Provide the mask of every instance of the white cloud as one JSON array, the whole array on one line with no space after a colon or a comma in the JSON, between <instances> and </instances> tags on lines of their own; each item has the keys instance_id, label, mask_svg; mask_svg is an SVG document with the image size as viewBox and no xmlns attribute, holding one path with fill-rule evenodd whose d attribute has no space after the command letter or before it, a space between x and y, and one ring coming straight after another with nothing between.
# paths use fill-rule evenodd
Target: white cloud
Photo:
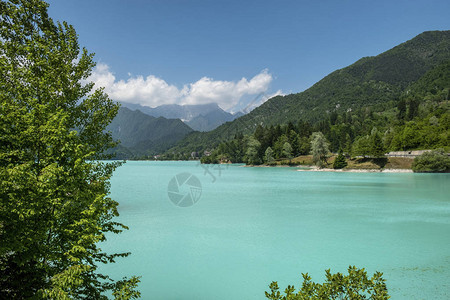
<instances>
[{"instance_id":1,"label":"white cloud","mask_svg":"<svg viewBox=\"0 0 450 300\"><path fill-rule=\"evenodd\" d=\"M152 107L158 106L164 104L204 104L214 102L224 109L229 110L238 105L243 98L253 95L265 94L268 90L273 78L268 70L264 70L249 80L244 77L238 81L225 81L215 80L208 77L204 77L193 83L187 84L180 88L173 85L169 84L164 80L152 75L146 77L140 76L131 76L126 80L117 80L115 76L106 64L98 64L94 70L89 80L95 83L97 87L104 87L111 99L124 102L135 103ZM276 93L280 94L281 90Z\"/></svg>"}]
</instances>

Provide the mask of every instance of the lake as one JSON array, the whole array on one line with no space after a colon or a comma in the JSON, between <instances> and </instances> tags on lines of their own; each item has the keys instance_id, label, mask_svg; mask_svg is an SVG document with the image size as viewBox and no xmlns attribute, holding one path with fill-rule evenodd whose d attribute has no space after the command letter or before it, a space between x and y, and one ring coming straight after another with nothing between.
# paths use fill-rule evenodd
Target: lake
<instances>
[{"instance_id":1,"label":"lake","mask_svg":"<svg viewBox=\"0 0 450 300\"><path fill-rule=\"evenodd\" d=\"M282 291L289 284L300 287L302 273L308 272L316 282L323 282L326 268L334 272L346 272L349 265L366 268L370 276L376 271L383 272L392 299L449 299L450 293L450 174L372 173L297 172L295 168L244 167L240 165L201 165L197 162L158 162L130 161L116 170L111 182L111 196L120 203L118 220L129 226L129 230L111 239L102 246L109 251L131 251L132 255L104 268L114 278L133 275L143 276L139 288L143 299L265 299L264 293L271 281L278 281Z\"/></svg>"}]
</instances>

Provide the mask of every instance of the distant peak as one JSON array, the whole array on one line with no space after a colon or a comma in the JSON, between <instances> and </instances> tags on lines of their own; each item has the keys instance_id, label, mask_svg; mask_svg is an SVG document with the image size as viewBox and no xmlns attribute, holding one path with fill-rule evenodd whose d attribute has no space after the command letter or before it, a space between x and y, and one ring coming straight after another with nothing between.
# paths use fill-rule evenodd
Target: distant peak
<instances>
[{"instance_id":1,"label":"distant peak","mask_svg":"<svg viewBox=\"0 0 450 300\"><path fill-rule=\"evenodd\" d=\"M216 103L210 102L212 103L200 104L190 104L182 105L180 106L193 107L203 107L216 108L220 108L218 104Z\"/></svg>"}]
</instances>

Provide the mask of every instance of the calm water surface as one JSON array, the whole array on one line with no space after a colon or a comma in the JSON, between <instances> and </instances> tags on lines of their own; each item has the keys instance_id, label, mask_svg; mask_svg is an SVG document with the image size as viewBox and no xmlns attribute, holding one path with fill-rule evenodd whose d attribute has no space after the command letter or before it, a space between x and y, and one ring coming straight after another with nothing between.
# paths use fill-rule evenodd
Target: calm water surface
<instances>
[{"instance_id":1,"label":"calm water surface","mask_svg":"<svg viewBox=\"0 0 450 300\"><path fill-rule=\"evenodd\" d=\"M384 272L392 299L450 299L450 174L424 174L297 172L295 168L250 168L237 165L216 167L211 166L206 170L196 162L128 162L117 170L112 180L112 197L120 203L120 221L129 226L130 230L114 237L103 246L110 251L131 251L133 255L103 269L116 278L126 275L142 275L141 290L143 299L265 299L264 294L270 282L276 279L283 290L289 284L300 285L301 273L309 273L315 281L324 281L324 270L330 268L334 272L345 272L349 265L364 266L371 276L376 270ZM197 177L202 185L201 196L195 205L188 207L178 207L168 199L168 184L176 174L187 172ZM189 192L185 187L180 187L180 193Z\"/></svg>"}]
</instances>

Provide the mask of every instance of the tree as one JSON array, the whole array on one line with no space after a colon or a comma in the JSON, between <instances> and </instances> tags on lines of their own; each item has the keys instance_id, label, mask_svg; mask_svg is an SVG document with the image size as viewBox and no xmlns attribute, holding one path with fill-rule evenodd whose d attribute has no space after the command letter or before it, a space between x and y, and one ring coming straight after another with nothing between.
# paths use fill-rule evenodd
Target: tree
<instances>
[{"instance_id":1,"label":"tree","mask_svg":"<svg viewBox=\"0 0 450 300\"><path fill-rule=\"evenodd\" d=\"M415 172L446 172L450 171L450 158L447 154L443 149L440 149L432 151L423 153L423 154L415 158L412 164L412 170Z\"/></svg>"},{"instance_id":2,"label":"tree","mask_svg":"<svg viewBox=\"0 0 450 300\"><path fill-rule=\"evenodd\" d=\"M273 300L290 300L313 299L361 299L386 300L390 298L385 281L380 272L375 272L372 278L368 278L367 273L364 269L359 269L351 265L348 269L348 276L340 273L331 274L330 270L326 270L326 280L323 284L312 282L311 277L307 274L302 274L303 282L301 287L298 292L295 292L295 287L289 285L285 290L285 295L281 295L277 282L272 282L269 286L271 292L265 292L266 298Z\"/></svg>"},{"instance_id":3,"label":"tree","mask_svg":"<svg viewBox=\"0 0 450 300\"><path fill-rule=\"evenodd\" d=\"M271 147L268 147L265 152L265 157L264 155L265 161L265 162L269 164L273 162L274 158L273 157L273 151Z\"/></svg>"},{"instance_id":4,"label":"tree","mask_svg":"<svg viewBox=\"0 0 450 300\"><path fill-rule=\"evenodd\" d=\"M380 158L385 156L385 153L386 151L384 147L383 142L378 132L374 132L371 136L370 141L370 155L375 158Z\"/></svg>"},{"instance_id":5,"label":"tree","mask_svg":"<svg viewBox=\"0 0 450 300\"><path fill-rule=\"evenodd\" d=\"M297 156L300 151L301 142L301 138L300 137L295 131L291 130L289 137L290 143L292 147L292 151L294 156Z\"/></svg>"},{"instance_id":6,"label":"tree","mask_svg":"<svg viewBox=\"0 0 450 300\"><path fill-rule=\"evenodd\" d=\"M352 141L350 135L347 133L345 137L345 140L343 142L344 147L343 150L346 154L350 154L351 152L352 145Z\"/></svg>"},{"instance_id":7,"label":"tree","mask_svg":"<svg viewBox=\"0 0 450 300\"><path fill-rule=\"evenodd\" d=\"M292 152L293 150L291 144L287 142L285 142L283 146L282 152L282 156L285 158L288 158L290 161L292 158Z\"/></svg>"},{"instance_id":8,"label":"tree","mask_svg":"<svg viewBox=\"0 0 450 300\"><path fill-rule=\"evenodd\" d=\"M309 138L307 137L301 137L299 140L299 154L302 155L307 155L311 150L311 143Z\"/></svg>"},{"instance_id":9,"label":"tree","mask_svg":"<svg viewBox=\"0 0 450 300\"><path fill-rule=\"evenodd\" d=\"M361 156L366 157L364 156L370 155L371 149L370 140L369 136L361 136L357 138L353 144L352 150L352 154L356 156Z\"/></svg>"},{"instance_id":10,"label":"tree","mask_svg":"<svg viewBox=\"0 0 450 300\"><path fill-rule=\"evenodd\" d=\"M410 99L409 104L408 114L407 116L408 120L413 120L418 114L419 110L419 106L420 104L418 100L414 99Z\"/></svg>"},{"instance_id":11,"label":"tree","mask_svg":"<svg viewBox=\"0 0 450 300\"><path fill-rule=\"evenodd\" d=\"M106 299L105 293L111 291L123 299L137 298L139 294L135 289L139 279L135 277L115 282L97 270L99 263L114 262L117 257L127 257L128 253L108 254L101 250L99 243L106 240L106 233L118 233L127 227L113 220L118 214L118 203L109 197L109 180L118 163L103 163L98 160L104 158L103 151L115 145L109 133L104 133L106 126L116 115L118 108L101 89L93 90L93 83L83 84L94 66L93 57L86 49L80 50L74 28L66 23L54 23L47 13L48 4L40 0L0 1L0 4L0 163L0 298L13 299L31 298L72 299Z\"/></svg>"},{"instance_id":12,"label":"tree","mask_svg":"<svg viewBox=\"0 0 450 300\"><path fill-rule=\"evenodd\" d=\"M258 155L258 152L261 145L259 141L254 138L253 136L249 136L247 144L246 159L247 164L252 165L257 165L261 163L261 161Z\"/></svg>"},{"instance_id":13,"label":"tree","mask_svg":"<svg viewBox=\"0 0 450 300\"><path fill-rule=\"evenodd\" d=\"M404 99L400 99L402 100L399 100L397 107L398 110L397 117L399 120L404 120L406 116L407 109L406 100Z\"/></svg>"},{"instance_id":14,"label":"tree","mask_svg":"<svg viewBox=\"0 0 450 300\"><path fill-rule=\"evenodd\" d=\"M342 150L340 150L337 157L336 158L333 164L333 168L336 169L341 169L347 166L347 164L345 156L343 154Z\"/></svg>"},{"instance_id":15,"label":"tree","mask_svg":"<svg viewBox=\"0 0 450 300\"><path fill-rule=\"evenodd\" d=\"M311 151L313 155L313 159L314 163L320 167L324 166L326 162L328 153L329 153L328 146L329 144L324 135L320 132L313 132L311 138Z\"/></svg>"},{"instance_id":16,"label":"tree","mask_svg":"<svg viewBox=\"0 0 450 300\"><path fill-rule=\"evenodd\" d=\"M275 155L276 158L282 158L283 156L283 147L286 142L288 142L288 137L284 134L277 139L273 146L273 148Z\"/></svg>"}]
</instances>

